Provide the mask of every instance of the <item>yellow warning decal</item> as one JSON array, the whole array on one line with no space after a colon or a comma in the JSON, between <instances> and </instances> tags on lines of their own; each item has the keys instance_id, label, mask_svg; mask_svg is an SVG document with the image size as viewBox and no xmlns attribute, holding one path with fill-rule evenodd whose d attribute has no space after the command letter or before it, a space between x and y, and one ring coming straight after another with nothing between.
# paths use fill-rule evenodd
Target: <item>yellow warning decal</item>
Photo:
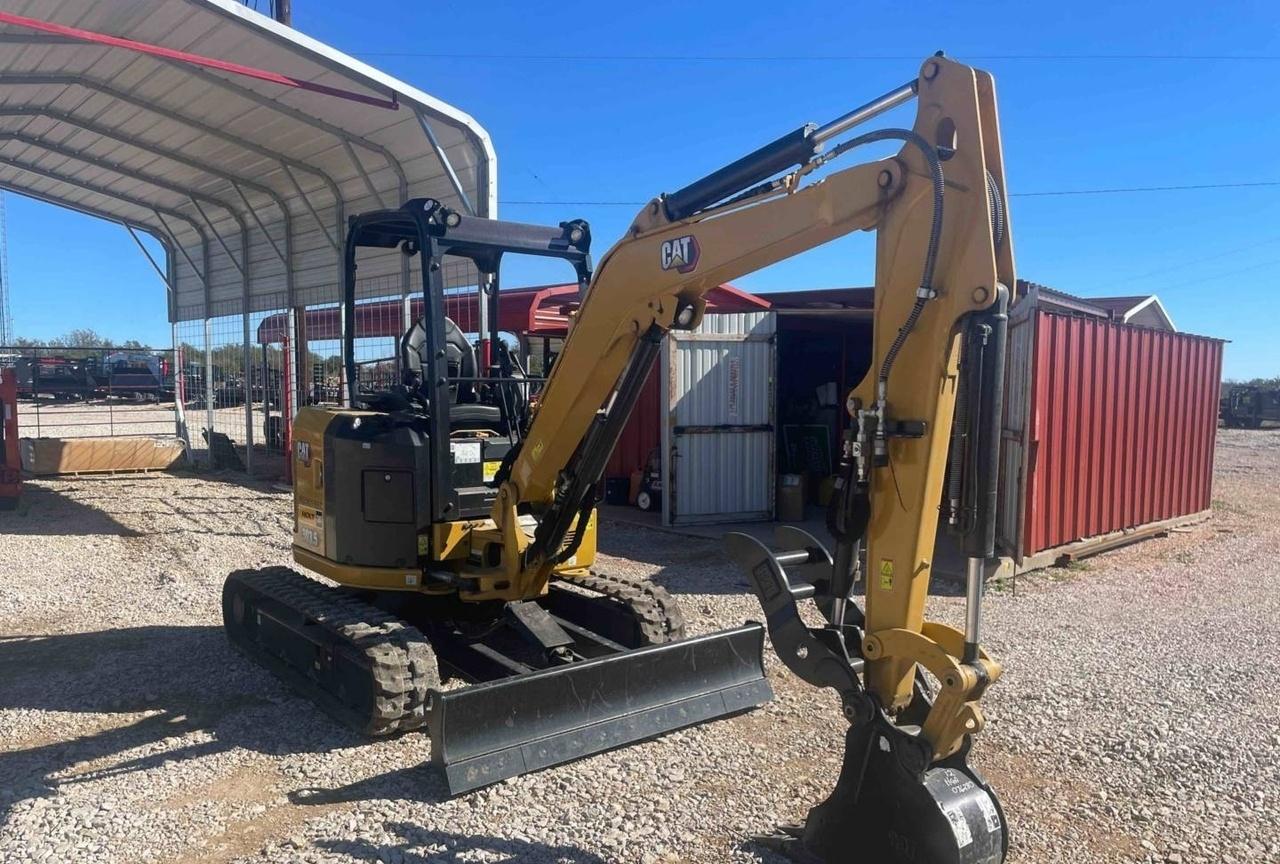
<instances>
[{"instance_id":1,"label":"yellow warning decal","mask_svg":"<svg viewBox=\"0 0 1280 864\"><path fill-rule=\"evenodd\" d=\"M483 478L484 482L490 482L494 480L502 461L484 461L483 466Z\"/></svg>"},{"instance_id":2,"label":"yellow warning decal","mask_svg":"<svg viewBox=\"0 0 1280 864\"><path fill-rule=\"evenodd\" d=\"M880 590L892 590L894 578L894 564L892 560L886 559L882 559L880 566Z\"/></svg>"}]
</instances>

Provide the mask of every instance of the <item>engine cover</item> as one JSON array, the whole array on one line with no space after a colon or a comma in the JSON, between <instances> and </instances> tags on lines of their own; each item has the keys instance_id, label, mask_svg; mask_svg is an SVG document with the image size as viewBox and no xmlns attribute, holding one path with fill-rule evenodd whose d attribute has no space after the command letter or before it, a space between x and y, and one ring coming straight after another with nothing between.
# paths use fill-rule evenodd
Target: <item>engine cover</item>
<instances>
[{"instance_id":1,"label":"engine cover","mask_svg":"<svg viewBox=\"0 0 1280 864\"><path fill-rule=\"evenodd\" d=\"M429 524L430 504L426 500L430 445L423 422L407 416L364 411L307 407L300 411L294 423L294 445L295 545L342 566L414 569L418 564L418 536Z\"/></svg>"}]
</instances>

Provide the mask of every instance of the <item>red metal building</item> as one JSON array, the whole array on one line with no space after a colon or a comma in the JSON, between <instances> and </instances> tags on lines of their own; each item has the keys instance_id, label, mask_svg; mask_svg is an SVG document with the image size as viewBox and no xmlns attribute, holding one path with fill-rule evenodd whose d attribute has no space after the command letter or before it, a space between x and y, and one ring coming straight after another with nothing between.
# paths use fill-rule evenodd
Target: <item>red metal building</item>
<instances>
[{"instance_id":1,"label":"red metal building","mask_svg":"<svg viewBox=\"0 0 1280 864\"><path fill-rule=\"evenodd\" d=\"M1013 309L1006 387L1006 419L1003 450L1001 542L1019 562L1087 539L1101 540L1158 523L1194 516L1210 508L1223 344L1221 340L1123 323L1101 303L1098 311L1083 306L1070 310L1033 292Z\"/></svg>"}]
</instances>

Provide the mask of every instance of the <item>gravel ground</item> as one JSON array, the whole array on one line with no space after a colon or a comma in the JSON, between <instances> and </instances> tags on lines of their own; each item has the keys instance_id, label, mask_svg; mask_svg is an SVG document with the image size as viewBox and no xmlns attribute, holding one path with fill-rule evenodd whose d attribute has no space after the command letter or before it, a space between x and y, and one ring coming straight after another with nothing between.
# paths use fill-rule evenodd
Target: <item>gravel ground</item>
<instances>
[{"instance_id":1,"label":"gravel ground","mask_svg":"<svg viewBox=\"0 0 1280 864\"><path fill-rule=\"evenodd\" d=\"M348 733L233 652L218 629L221 578L234 567L287 563L289 497L264 486L185 476L31 482L22 509L0 517L0 862L160 862L673 862L776 861L746 839L780 821L800 819L836 777L843 737L833 695L802 687L769 658L777 701L753 713L505 783L451 801L428 765L430 742L421 734L368 744ZM1093 559L1073 569L1046 571L991 591L985 632L1007 671L985 702L990 723L973 756L999 789L1015 835L1010 862L1280 862L1280 596L1273 587L1280 574L1280 433L1222 431L1211 522ZM759 614L739 575L722 558L715 543L610 524L604 541L611 569L651 577L680 595L695 631L708 631ZM961 598L939 597L931 614L959 623Z\"/></svg>"}]
</instances>

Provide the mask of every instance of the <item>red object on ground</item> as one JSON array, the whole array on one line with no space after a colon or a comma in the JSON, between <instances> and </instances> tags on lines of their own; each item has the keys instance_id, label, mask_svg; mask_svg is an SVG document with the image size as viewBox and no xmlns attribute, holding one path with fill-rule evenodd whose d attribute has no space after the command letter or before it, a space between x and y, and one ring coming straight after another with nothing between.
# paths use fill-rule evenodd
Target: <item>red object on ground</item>
<instances>
[{"instance_id":1,"label":"red object on ground","mask_svg":"<svg viewBox=\"0 0 1280 864\"><path fill-rule=\"evenodd\" d=\"M1082 539L1203 511L1210 507L1223 343L1215 339L1036 311L1034 325L1023 541L1024 554L1031 554Z\"/></svg>"},{"instance_id":2,"label":"red object on ground","mask_svg":"<svg viewBox=\"0 0 1280 864\"><path fill-rule=\"evenodd\" d=\"M393 92L391 100L331 87L270 71L170 48L4 12L0 12L0 23L39 31L85 42L119 48L162 58L232 73L288 87L295 88L393 110L398 110L399 104Z\"/></svg>"},{"instance_id":3,"label":"red object on ground","mask_svg":"<svg viewBox=\"0 0 1280 864\"><path fill-rule=\"evenodd\" d=\"M14 507L21 494L21 467L18 442L18 421L17 388L16 375L13 369L0 370L0 508Z\"/></svg>"}]
</instances>

